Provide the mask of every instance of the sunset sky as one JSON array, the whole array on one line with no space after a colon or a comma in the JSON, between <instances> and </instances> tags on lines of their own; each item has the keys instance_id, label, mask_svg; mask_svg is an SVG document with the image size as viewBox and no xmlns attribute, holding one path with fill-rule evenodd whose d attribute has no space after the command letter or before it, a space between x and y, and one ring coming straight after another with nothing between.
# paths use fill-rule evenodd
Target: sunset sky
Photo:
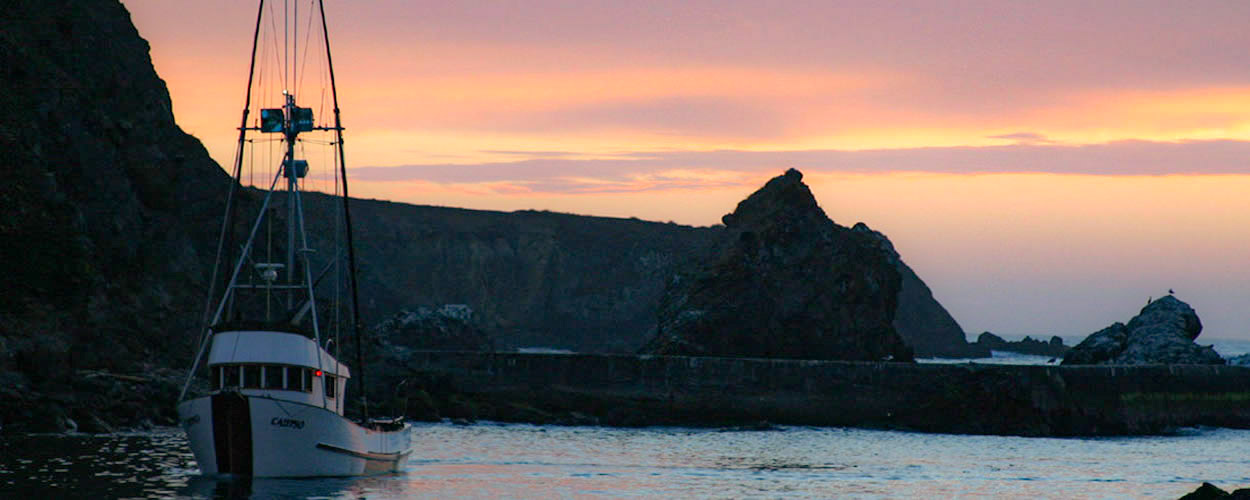
<instances>
[{"instance_id":1,"label":"sunset sky","mask_svg":"<svg viewBox=\"0 0 1250 500\"><path fill-rule=\"evenodd\" d=\"M710 225L768 178L798 167L830 218L848 227L859 220L884 233L972 337L985 329L1007 335L1083 335L1134 316L1147 300L1173 289L1196 309L1206 326L1204 337L1250 339L1250 34L1250 1L1041 2L992 1L872 2L637 2L553 1L441 2L329 0L326 6L339 86L353 195L415 203L502 210L533 209ZM124 0L170 91L178 124L203 141L219 164L232 163L256 12L256 2ZM311 1L298 2L301 45ZM320 96L321 89L304 82L297 96ZM273 2L281 26L282 2Z\"/></svg>"}]
</instances>

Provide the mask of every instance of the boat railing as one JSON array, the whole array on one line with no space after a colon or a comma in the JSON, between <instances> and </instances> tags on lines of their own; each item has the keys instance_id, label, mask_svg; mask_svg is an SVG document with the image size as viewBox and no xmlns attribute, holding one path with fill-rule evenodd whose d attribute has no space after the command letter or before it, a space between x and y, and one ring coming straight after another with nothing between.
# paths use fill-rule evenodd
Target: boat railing
<instances>
[{"instance_id":1,"label":"boat railing","mask_svg":"<svg viewBox=\"0 0 1250 500\"><path fill-rule=\"evenodd\" d=\"M370 418L361 424L362 426L372 430L386 432L402 430L406 424L404 416L390 418L382 417Z\"/></svg>"}]
</instances>

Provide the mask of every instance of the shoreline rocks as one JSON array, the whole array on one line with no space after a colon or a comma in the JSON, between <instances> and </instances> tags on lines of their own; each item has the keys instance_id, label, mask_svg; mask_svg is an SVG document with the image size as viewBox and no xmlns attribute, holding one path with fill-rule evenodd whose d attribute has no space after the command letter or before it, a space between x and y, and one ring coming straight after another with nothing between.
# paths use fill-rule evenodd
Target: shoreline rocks
<instances>
[{"instance_id":1,"label":"shoreline rocks","mask_svg":"<svg viewBox=\"0 0 1250 500\"><path fill-rule=\"evenodd\" d=\"M1210 346L1201 346L1193 342L1201 334L1202 324L1193 308L1169 294L1150 303L1126 325L1118 322L1090 335L1066 354L1063 361L1063 365L1095 364L1225 364L1225 360Z\"/></svg>"},{"instance_id":2,"label":"shoreline rocks","mask_svg":"<svg viewBox=\"0 0 1250 500\"><path fill-rule=\"evenodd\" d=\"M1008 341L988 331L980 334L977 340L972 345L983 347L988 351L1006 351L1024 354L1055 357L1063 357L1071 348L1063 344L1062 338L1053 335L1048 343L1028 336L1019 341Z\"/></svg>"}]
</instances>

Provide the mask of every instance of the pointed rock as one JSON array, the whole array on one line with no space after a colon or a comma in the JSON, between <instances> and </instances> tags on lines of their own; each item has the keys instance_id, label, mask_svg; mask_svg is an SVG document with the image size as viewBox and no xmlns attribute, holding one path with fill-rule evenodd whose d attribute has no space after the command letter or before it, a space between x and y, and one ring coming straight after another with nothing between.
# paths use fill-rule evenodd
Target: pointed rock
<instances>
[{"instance_id":1,"label":"pointed rock","mask_svg":"<svg viewBox=\"0 0 1250 500\"><path fill-rule=\"evenodd\" d=\"M791 168L739 203L735 211L722 219L727 228L711 253L673 278L659 304L657 335L642 351L656 354L714 356L860 360L911 360L912 354L892 325L901 281L891 254L874 238L834 224L820 208L798 171Z\"/></svg>"}]
</instances>

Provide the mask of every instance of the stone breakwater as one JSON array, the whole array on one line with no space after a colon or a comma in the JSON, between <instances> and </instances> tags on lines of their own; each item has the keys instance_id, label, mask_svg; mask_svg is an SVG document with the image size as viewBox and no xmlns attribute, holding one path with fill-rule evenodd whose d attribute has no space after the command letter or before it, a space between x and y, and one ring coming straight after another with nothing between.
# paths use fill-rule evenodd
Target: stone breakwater
<instances>
[{"instance_id":1,"label":"stone breakwater","mask_svg":"<svg viewBox=\"0 0 1250 500\"><path fill-rule=\"evenodd\" d=\"M393 399L410 413L428 418L477 418L506 421L612 425L755 425L763 422L792 425L872 427L930 432L1043 436L1111 435L1160 433L1176 427L1200 425L1250 428L1250 367L1189 365L1101 366L1048 366L964 365L655 356L440 352L413 352L407 360L403 384Z\"/></svg>"}]
</instances>

